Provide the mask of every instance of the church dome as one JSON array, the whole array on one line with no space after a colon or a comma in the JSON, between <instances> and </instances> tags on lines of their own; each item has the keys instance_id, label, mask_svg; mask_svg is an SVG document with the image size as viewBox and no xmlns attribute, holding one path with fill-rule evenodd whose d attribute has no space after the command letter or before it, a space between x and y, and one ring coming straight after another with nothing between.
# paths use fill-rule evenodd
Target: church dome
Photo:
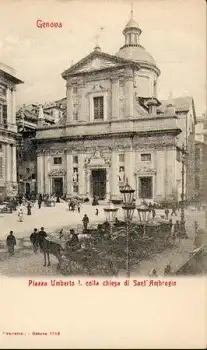
<instances>
[{"instance_id":1,"label":"church dome","mask_svg":"<svg viewBox=\"0 0 207 350\"><path fill-rule=\"evenodd\" d=\"M156 63L153 57L140 45L134 46L128 45L124 45L119 51L116 55L119 57L126 59L131 60L138 62L148 63L149 64L156 65Z\"/></svg>"},{"instance_id":2,"label":"church dome","mask_svg":"<svg viewBox=\"0 0 207 350\"><path fill-rule=\"evenodd\" d=\"M154 59L151 54L148 53L142 45L140 45L140 36L142 32L142 31L139 27L138 23L134 20L133 11L132 9L130 18L123 31L123 32L125 39L125 43L120 49L116 55L121 58L134 61L144 65L145 64L155 67L156 67L156 63Z\"/></svg>"}]
</instances>

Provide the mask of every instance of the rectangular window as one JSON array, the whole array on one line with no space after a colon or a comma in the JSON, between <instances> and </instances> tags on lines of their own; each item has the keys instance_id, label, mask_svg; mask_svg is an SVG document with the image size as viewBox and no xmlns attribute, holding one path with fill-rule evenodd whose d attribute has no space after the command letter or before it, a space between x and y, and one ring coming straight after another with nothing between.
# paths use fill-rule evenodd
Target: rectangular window
<instances>
[{"instance_id":1,"label":"rectangular window","mask_svg":"<svg viewBox=\"0 0 207 350\"><path fill-rule=\"evenodd\" d=\"M4 158L0 157L0 178L3 178L3 159Z\"/></svg>"},{"instance_id":2,"label":"rectangular window","mask_svg":"<svg viewBox=\"0 0 207 350\"><path fill-rule=\"evenodd\" d=\"M150 162L151 160L151 154L141 154L141 161L146 161Z\"/></svg>"},{"instance_id":3,"label":"rectangular window","mask_svg":"<svg viewBox=\"0 0 207 350\"><path fill-rule=\"evenodd\" d=\"M120 163L124 163L125 159L125 154L119 154L119 161Z\"/></svg>"},{"instance_id":4,"label":"rectangular window","mask_svg":"<svg viewBox=\"0 0 207 350\"><path fill-rule=\"evenodd\" d=\"M78 164L78 156L73 156L73 164Z\"/></svg>"},{"instance_id":5,"label":"rectangular window","mask_svg":"<svg viewBox=\"0 0 207 350\"><path fill-rule=\"evenodd\" d=\"M54 157L53 160L54 165L58 165L62 164L62 157Z\"/></svg>"},{"instance_id":6,"label":"rectangular window","mask_svg":"<svg viewBox=\"0 0 207 350\"><path fill-rule=\"evenodd\" d=\"M99 96L101 97L95 97L93 98L94 106L94 120L103 120L104 118L104 100L103 96Z\"/></svg>"}]
</instances>

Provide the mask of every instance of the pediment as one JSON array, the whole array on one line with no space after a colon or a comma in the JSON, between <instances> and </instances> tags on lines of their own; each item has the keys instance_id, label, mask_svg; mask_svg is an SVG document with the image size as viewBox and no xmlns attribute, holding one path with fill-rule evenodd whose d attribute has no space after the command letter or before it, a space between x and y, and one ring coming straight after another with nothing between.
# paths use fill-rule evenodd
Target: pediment
<instances>
[{"instance_id":1,"label":"pediment","mask_svg":"<svg viewBox=\"0 0 207 350\"><path fill-rule=\"evenodd\" d=\"M152 174L153 176L156 172L155 169L149 167L143 166L137 168L135 173L141 175L141 174L146 175L144 174L148 175Z\"/></svg>"},{"instance_id":2,"label":"pediment","mask_svg":"<svg viewBox=\"0 0 207 350\"><path fill-rule=\"evenodd\" d=\"M124 65L134 65L134 63L116 56L107 54L102 52L95 52L95 51L90 54L68 69L62 73L62 77L65 78L69 75L74 75L74 74L90 72L103 69L108 68L120 67Z\"/></svg>"},{"instance_id":3,"label":"pediment","mask_svg":"<svg viewBox=\"0 0 207 350\"><path fill-rule=\"evenodd\" d=\"M110 159L107 158L103 156L99 150L96 150L94 154L89 158L86 158L85 163L86 167L89 168L105 168L110 166Z\"/></svg>"},{"instance_id":4,"label":"pediment","mask_svg":"<svg viewBox=\"0 0 207 350\"><path fill-rule=\"evenodd\" d=\"M50 176L65 176L66 173L64 169L60 168L61 169L53 169L47 174Z\"/></svg>"}]
</instances>

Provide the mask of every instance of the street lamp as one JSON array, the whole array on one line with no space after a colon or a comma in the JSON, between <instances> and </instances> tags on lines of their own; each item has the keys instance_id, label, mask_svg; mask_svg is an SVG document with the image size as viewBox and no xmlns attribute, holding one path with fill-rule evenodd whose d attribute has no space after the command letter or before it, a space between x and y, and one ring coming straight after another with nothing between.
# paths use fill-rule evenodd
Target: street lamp
<instances>
[{"instance_id":1,"label":"street lamp","mask_svg":"<svg viewBox=\"0 0 207 350\"><path fill-rule=\"evenodd\" d=\"M181 212L180 229L180 236L184 238L188 238L187 237L185 226L185 220L184 203L184 184L185 166L185 150L184 145L183 143L182 150L182 170L181 174L182 176L182 184L181 201Z\"/></svg>"},{"instance_id":2,"label":"street lamp","mask_svg":"<svg viewBox=\"0 0 207 350\"><path fill-rule=\"evenodd\" d=\"M143 223L144 232L143 237L147 236L146 235L146 224L147 222L150 218L151 211L147 205L143 203L138 207L137 208L137 209L139 217L140 222Z\"/></svg>"},{"instance_id":3,"label":"street lamp","mask_svg":"<svg viewBox=\"0 0 207 350\"><path fill-rule=\"evenodd\" d=\"M106 216L106 221L109 222L110 226L110 235L112 235L112 225L115 220L117 214L118 208L117 208L112 204L114 203L109 202L108 206L105 209L104 207L104 211Z\"/></svg>"},{"instance_id":4,"label":"street lamp","mask_svg":"<svg viewBox=\"0 0 207 350\"><path fill-rule=\"evenodd\" d=\"M135 209L134 198L134 194L135 190L132 189L128 183L128 179L126 179L126 184L120 190L121 195L122 193L123 201L122 199L123 204L122 208L124 212L124 216L126 223L127 246L126 248L127 252L126 269L128 278L130 277L130 273L129 254L129 225L133 217L133 214Z\"/></svg>"}]
</instances>

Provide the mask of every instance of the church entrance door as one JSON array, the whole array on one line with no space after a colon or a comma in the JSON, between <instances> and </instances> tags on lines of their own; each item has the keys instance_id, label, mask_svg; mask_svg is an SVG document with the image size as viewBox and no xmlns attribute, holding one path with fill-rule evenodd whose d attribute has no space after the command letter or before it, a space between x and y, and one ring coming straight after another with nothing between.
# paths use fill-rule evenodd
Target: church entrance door
<instances>
[{"instance_id":1,"label":"church entrance door","mask_svg":"<svg viewBox=\"0 0 207 350\"><path fill-rule=\"evenodd\" d=\"M63 194L63 178L61 177L54 177L52 180L52 192L55 193L56 196L62 196Z\"/></svg>"},{"instance_id":2,"label":"church entrance door","mask_svg":"<svg viewBox=\"0 0 207 350\"><path fill-rule=\"evenodd\" d=\"M93 171L92 169L91 175L92 195L96 197L100 200L101 200L105 199L106 193L106 169L94 169Z\"/></svg>"}]
</instances>

